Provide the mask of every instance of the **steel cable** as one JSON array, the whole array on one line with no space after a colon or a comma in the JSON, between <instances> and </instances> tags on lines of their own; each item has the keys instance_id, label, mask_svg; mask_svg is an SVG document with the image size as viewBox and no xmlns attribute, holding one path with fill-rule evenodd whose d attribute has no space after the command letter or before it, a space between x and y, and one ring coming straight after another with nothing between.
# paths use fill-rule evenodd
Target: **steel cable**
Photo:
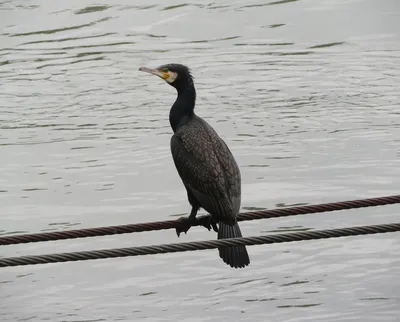
<instances>
[{"instance_id":1,"label":"steel cable","mask_svg":"<svg viewBox=\"0 0 400 322\"><path fill-rule=\"evenodd\" d=\"M4 258L0 258L0 267L43 264L73 261L78 261L100 259L121 257L145 255L212 249L220 247L243 245L249 246L255 245L290 242L308 240L362 235L393 232L400 231L400 223L392 223L390 224L374 225L334 229L293 233L269 235L254 237L246 237L218 240L213 240L193 242L168 244L147 246L113 249L109 249L43 255L37 256L28 256Z\"/></svg>"},{"instance_id":2,"label":"steel cable","mask_svg":"<svg viewBox=\"0 0 400 322\"><path fill-rule=\"evenodd\" d=\"M25 234L0 237L0 245L7 245L27 243L91 237L139 232L151 231L168 229L184 227L186 225L182 221L178 220L163 221L124 225L62 231L31 234ZM253 220L282 217L314 213L335 211L348 209L378 206L400 203L400 195L395 195L391 196L356 200L303 206L291 207L278 209L255 211L238 214L238 221ZM209 215L199 216L191 226L198 226L207 224L209 220Z\"/></svg>"}]
</instances>

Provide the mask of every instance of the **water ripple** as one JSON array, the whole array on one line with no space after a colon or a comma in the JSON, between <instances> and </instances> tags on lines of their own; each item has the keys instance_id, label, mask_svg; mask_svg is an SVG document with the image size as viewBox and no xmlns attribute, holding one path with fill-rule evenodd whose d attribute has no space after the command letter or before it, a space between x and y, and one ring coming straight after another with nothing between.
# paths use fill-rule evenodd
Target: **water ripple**
<instances>
[{"instance_id":1,"label":"water ripple","mask_svg":"<svg viewBox=\"0 0 400 322\"><path fill-rule=\"evenodd\" d=\"M88 27L93 26L99 23L113 19L110 17L106 17L99 20L94 21L86 24L76 25L74 26L61 28L53 29L42 30L30 32L12 34L10 37L22 37L34 35L45 34L52 34L67 31L84 28L84 27Z\"/></svg>"},{"instance_id":2,"label":"water ripple","mask_svg":"<svg viewBox=\"0 0 400 322\"><path fill-rule=\"evenodd\" d=\"M197 89L197 113L205 118L227 142L240 165L242 177L242 211L251 211L398 193L399 128L398 87L400 74L399 15L390 0L377 6L367 1L279 1L165 2L154 0L140 3L80 2L75 4L45 0L37 4L18 0L0 2L0 72L2 81L0 87L0 196L2 208L0 235L8 235L162 220L186 214L191 210L171 157L168 112L176 96L175 90L157 78L147 77L138 71L139 65L156 66L170 62L186 63L192 68ZM395 233L382 235L298 243L248 247L253 264L246 270L230 270L219 259L216 250L0 270L0 319L6 321L127 321L145 319L152 321L192 320L197 321L237 320L246 321L330 321L335 320L394 321L399 314L398 237ZM240 223L243 235L275 234L397 221L398 205L344 212L310 215ZM216 238L214 233L196 227L178 240L172 232L134 234L1 248L3 257L178 242Z\"/></svg>"}]
</instances>

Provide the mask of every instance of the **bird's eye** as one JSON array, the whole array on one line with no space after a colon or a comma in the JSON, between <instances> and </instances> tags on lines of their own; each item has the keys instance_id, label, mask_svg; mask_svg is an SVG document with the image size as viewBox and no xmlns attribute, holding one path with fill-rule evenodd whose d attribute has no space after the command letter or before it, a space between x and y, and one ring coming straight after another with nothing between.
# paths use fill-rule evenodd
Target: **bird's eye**
<instances>
[{"instance_id":1,"label":"bird's eye","mask_svg":"<svg viewBox=\"0 0 400 322\"><path fill-rule=\"evenodd\" d=\"M168 72L168 68L167 67L163 67L165 68L162 68L162 72L167 73Z\"/></svg>"}]
</instances>

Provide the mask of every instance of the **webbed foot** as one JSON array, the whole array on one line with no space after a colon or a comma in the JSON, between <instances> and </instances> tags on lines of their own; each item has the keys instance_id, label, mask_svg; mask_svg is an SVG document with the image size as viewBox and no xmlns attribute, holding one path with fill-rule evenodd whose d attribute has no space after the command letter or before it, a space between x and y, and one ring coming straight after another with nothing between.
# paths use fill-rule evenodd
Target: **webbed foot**
<instances>
[{"instance_id":1,"label":"webbed foot","mask_svg":"<svg viewBox=\"0 0 400 322\"><path fill-rule=\"evenodd\" d=\"M196 217L191 216L187 216L189 217L180 217L178 220L182 222L180 226L176 228L176 233L179 238L180 234L184 232L186 234L193 224L193 223L197 221ZM213 216L209 215L208 214L208 218L201 218L204 220L200 220L203 222L202 225L203 226L210 231L212 229L216 232L218 233L218 228L217 224L218 222Z\"/></svg>"},{"instance_id":2,"label":"webbed foot","mask_svg":"<svg viewBox=\"0 0 400 322\"><path fill-rule=\"evenodd\" d=\"M189 217L180 217L178 220L182 222L182 225L176 228L176 233L179 238L180 236L180 234L184 232L186 234L187 232L191 227L192 226L191 223L196 220Z\"/></svg>"}]
</instances>

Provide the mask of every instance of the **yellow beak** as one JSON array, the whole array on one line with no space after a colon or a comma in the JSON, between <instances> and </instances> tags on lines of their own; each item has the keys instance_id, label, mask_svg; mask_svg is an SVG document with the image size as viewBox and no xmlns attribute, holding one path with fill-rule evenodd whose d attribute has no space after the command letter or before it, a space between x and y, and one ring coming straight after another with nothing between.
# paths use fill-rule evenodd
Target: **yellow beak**
<instances>
[{"instance_id":1,"label":"yellow beak","mask_svg":"<svg viewBox=\"0 0 400 322\"><path fill-rule=\"evenodd\" d=\"M140 71L146 72L154 75L158 76L164 80L165 80L169 78L169 72L163 72L159 70L156 67L155 69L144 67L140 67L139 70Z\"/></svg>"}]
</instances>

